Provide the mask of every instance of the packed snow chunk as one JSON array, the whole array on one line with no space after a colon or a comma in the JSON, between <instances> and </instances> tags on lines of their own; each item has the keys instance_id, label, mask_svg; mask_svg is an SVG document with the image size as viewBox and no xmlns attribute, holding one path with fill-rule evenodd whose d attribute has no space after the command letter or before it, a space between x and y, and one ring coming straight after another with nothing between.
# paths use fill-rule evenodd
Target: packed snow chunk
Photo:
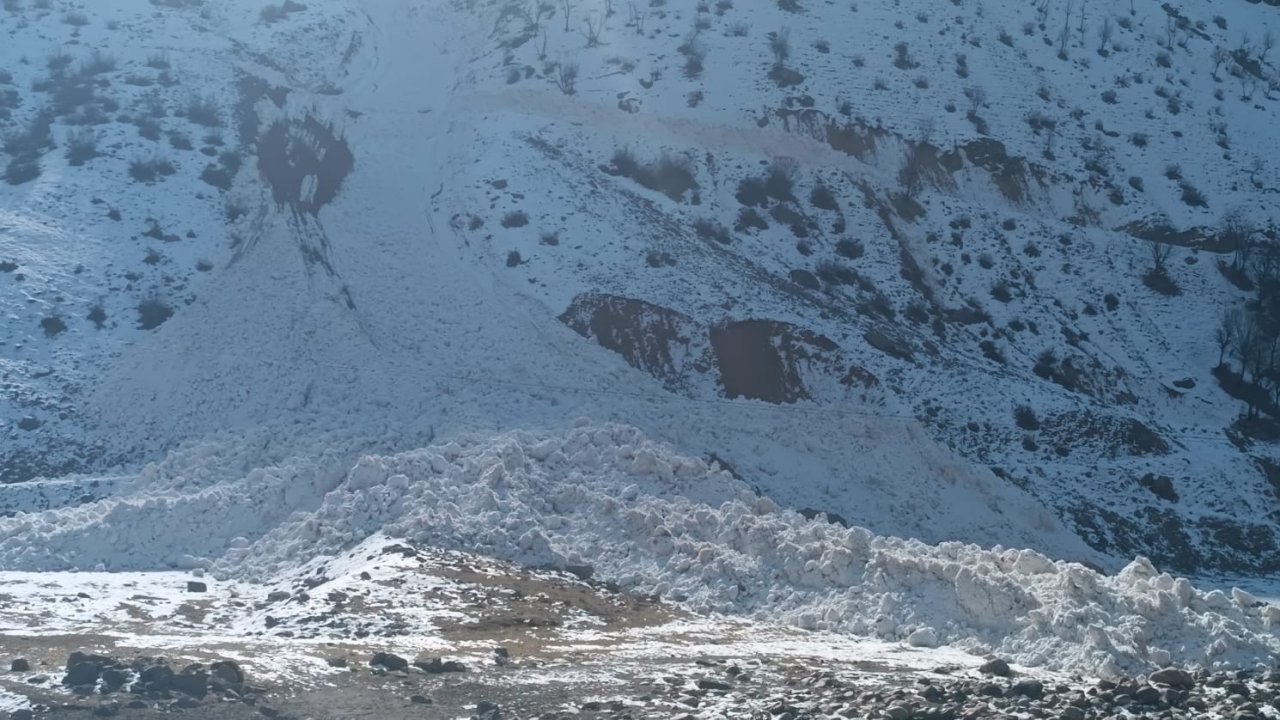
<instances>
[{"instance_id":1,"label":"packed snow chunk","mask_svg":"<svg viewBox=\"0 0 1280 720\"><path fill-rule=\"evenodd\" d=\"M934 648L939 645L939 641L936 631L930 627L923 627L912 632L907 639L907 643L913 647Z\"/></svg>"}]
</instances>

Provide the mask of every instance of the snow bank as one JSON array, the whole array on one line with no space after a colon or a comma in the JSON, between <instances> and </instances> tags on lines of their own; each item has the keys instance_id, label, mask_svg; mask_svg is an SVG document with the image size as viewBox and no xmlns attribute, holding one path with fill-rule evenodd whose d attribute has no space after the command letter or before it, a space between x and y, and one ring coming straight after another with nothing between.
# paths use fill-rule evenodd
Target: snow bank
<instances>
[{"instance_id":1,"label":"snow bank","mask_svg":"<svg viewBox=\"0 0 1280 720\"><path fill-rule=\"evenodd\" d=\"M1029 551L946 543L934 546L843 527L782 510L716 466L656 446L633 427L581 425L556 436L517 432L383 457L364 457L342 477L322 463L295 462L249 472L241 480L202 487L188 477L171 489L158 481L116 499L0 520L0 566L10 568L207 566L218 576L269 580L319 555L334 555L377 533L533 565L590 564L599 576L639 591L659 593L701 612L731 613L904 642L940 642L977 653L994 652L1021 664L1105 675L1175 662L1203 666L1247 666L1271 662L1280 650L1280 609L1243 593L1201 592L1138 559L1112 578Z\"/></svg>"}]
</instances>

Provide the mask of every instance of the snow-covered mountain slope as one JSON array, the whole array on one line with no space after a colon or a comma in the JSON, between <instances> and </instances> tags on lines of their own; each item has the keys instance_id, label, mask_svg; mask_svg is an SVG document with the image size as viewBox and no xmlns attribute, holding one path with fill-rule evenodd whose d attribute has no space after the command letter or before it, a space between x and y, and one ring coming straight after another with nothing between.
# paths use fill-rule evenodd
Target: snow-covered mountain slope
<instances>
[{"instance_id":1,"label":"snow-covered mountain slope","mask_svg":"<svg viewBox=\"0 0 1280 720\"><path fill-rule=\"evenodd\" d=\"M338 0L286 3L117 0L80 5L12 2L2 11L7 177L0 203L0 302L5 310L3 479L129 471L149 460L179 488L279 487L279 502L246 510L244 533L263 532L320 500L309 488L335 487L361 453L403 451L477 432L565 428L575 416L628 423L688 454L722 462L757 491L789 507L826 511L885 535L1018 546L1117 568L1138 552L1176 569L1275 569L1277 498L1264 471L1274 450L1231 427L1244 407L1218 387L1213 326L1222 310L1248 298L1219 271L1215 228L1224 212L1243 206L1258 224L1271 219L1273 110L1264 81L1248 99L1252 71L1271 77L1262 31L1280 21L1275 7L1240 2L1098 8L1061 2L845 3L538 3ZM1166 265L1181 294L1166 297L1144 284L1156 235L1189 227ZM1253 50L1215 69L1212 49L1237 47L1247 30Z\"/></svg>"}]
</instances>

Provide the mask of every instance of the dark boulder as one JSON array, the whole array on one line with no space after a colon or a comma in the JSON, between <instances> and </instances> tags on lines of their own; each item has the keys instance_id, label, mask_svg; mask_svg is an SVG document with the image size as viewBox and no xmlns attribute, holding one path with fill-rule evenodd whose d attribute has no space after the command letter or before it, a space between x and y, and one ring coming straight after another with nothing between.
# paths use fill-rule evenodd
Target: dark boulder
<instances>
[{"instance_id":1,"label":"dark boulder","mask_svg":"<svg viewBox=\"0 0 1280 720\"><path fill-rule=\"evenodd\" d=\"M397 671L406 670L409 665L408 661L404 658L390 653L380 652L374 655L370 662L370 666L380 667L388 671Z\"/></svg>"}]
</instances>

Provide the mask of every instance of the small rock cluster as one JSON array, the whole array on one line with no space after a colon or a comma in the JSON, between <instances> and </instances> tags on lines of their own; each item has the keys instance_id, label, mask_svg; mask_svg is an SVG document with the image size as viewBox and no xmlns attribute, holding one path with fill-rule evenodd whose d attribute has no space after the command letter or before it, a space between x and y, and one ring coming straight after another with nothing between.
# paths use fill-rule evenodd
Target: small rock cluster
<instances>
[{"instance_id":1,"label":"small rock cluster","mask_svg":"<svg viewBox=\"0 0 1280 720\"><path fill-rule=\"evenodd\" d=\"M162 658L138 658L127 662L109 657L77 651L69 656L62 682L72 693L85 697L98 695L103 697L92 714L99 717L114 717L124 709L142 709L151 708L168 711L179 711L198 707L212 699L219 701L233 701L256 705L261 691L247 684L245 675L237 663L223 660L208 665L196 663L177 669ZM271 716L270 709L262 707L263 714Z\"/></svg>"}]
</instances>

